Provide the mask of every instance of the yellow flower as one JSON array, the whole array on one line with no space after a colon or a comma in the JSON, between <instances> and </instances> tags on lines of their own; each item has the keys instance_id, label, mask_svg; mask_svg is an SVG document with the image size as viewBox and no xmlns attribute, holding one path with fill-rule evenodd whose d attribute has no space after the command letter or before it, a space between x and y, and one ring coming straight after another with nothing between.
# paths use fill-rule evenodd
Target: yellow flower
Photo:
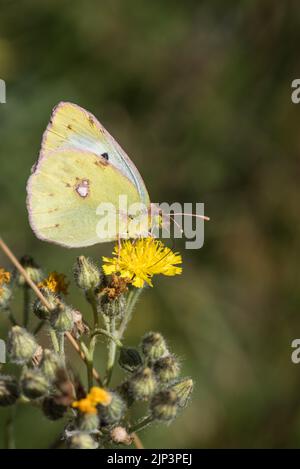
<instances>
[{"instance_id":1,"label":"yellow flower","mask_svg":"<svg viewBox=\"0 0 300 469\"><path fill-rule=\"evenodd\" d=\"M48 288L51 292L56 293L62 293L67 294L68 292L68 288L69 282L66 281L66 275L64 274L60 274L55 271L50 273L48 277L38 284L39 289L40 288Z\"/></svg>"},{"instance_id":2,"label":"yellow flower","mask_svg":"<svg viewBox=\"0 0 300 469\"><path fill-rule=\"evenodd\" d=\"M1 287L3 284L8 283L9 283L11 278L11 274L3 269L5 268L0 268L0 294L3 290Z\"/></svg>"},{"instance_id":3,"label":"yellow flower","mask_svg":"<svg viewBox=\"0 0 300 469\"><path fill-rule=\"evenodd\" d=\"M87 397L96 405L99 404L103 404L101 405L106 406L110 404L112 399L110 393L102 388L95 386L91 388L89 393Z\"/></svg>"},{"instance_id":4,"label":"yellow flower","mask_svg":"<svg viewBox=\"0 0 300 469\"><path fill-rule=\"evenodd\" d=\"M74 401L72 404L72 408L77 408L83 413L94 414L98 413L96 408L98 404L102 404L104 406L108 406L111 402L111 394L107 391L102 388L94 386L96 387L92 387L86 397L78 401Z\"/></svg>"},{"instance_id":5,"label":"yellow flower","mask_svg":"<svg viewBox=\"0 0 300 469\"><path fill-rule=\"evenodd\" d=\"M131 241L126 241L122 242L120 250L118 245L115 246L113 253L113 258L103 257L104 264L103 269L105 274L108 275L115 273L119 273L124 278L128 279L136 288L142 288L145 282L152 286L151 280L154 275L159 274L170 276L181 274L182 268L175 265L182 263L181 255L175 253L169 248L165 246L162 242L150 237Z\"/></svg>"},{"instance_id":6,"label":"yellow flower","mask_svg":"<svg viewBox=\"0 0 300 469\"><path fill-rule=\"evenodd\" d=\"M97 412L96 406L92 403L88 397L84 398L79 400L80 401L75 401L72 403L72 407L74 408L78 408L82 413L94 414L98 413Z\"/></svg>"}]
</instances>

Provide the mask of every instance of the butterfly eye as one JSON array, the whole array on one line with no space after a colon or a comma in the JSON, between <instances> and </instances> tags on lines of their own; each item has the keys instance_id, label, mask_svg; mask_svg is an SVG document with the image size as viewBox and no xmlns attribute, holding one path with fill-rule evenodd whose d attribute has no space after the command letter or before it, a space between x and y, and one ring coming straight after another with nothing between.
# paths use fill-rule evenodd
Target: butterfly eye
<instances>
[{"instance_id":1,"label":"butterfly eye","mask_svg":"<svg viewBox=\"0 0 300 469\"><path fill-rule=\"evenodd\" d=\"M108 153L104 152L106 153L102 153L101 156L108 161L109 160L109 156Z\"/></svg>"}]
</instances>

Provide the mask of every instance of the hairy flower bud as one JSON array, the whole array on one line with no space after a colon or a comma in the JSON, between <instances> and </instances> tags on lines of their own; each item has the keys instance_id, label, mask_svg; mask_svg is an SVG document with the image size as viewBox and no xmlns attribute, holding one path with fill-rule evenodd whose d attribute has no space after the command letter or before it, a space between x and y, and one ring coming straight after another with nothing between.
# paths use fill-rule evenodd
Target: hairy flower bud
<instances>
[{"instance_id":1,"label":"hairy flower bud","mask_svg":"<svg viewBox=\"0 0 300 469\"><path fill-rule=\"evenodd\" d=\"M19 396L19 390L17 380L12 376L8 376L0 375L0 406L6 406L14 404L17 400Z\"/></svg>"},{"instance_id":2,"label":"hairy flower bud","mask_svg":"<svg viewBox=\"0 0 300 469\"><path fill-rule=\"evenodd\" d=\"M97 414L87 413L79 413L77 419L77 427L80 431L89 433L93 432L98 429L99 423L99 418Z\"/></svg>"},{"instance_id":3,"label":"hairy flower bud","mask_svg":"<svg viewBox=\"0 0 300 469\"><path fill-rule=\"evenodd\" d=\"M11 362L19 364L24 364L28 362L34 355L38 349L38 345L34 337L25 329L19 326L13 326L9 334L8 339L8 352Z\"/></svg>"},{"instance_id":4,"label":"hairy flower bud","mask_svg":"<svg viewBox=\"0 0 300 469\"><path fill-rule=\"evenodd\" d=\"M109 426L115 424L119 422L123 416L125 412L127 407L125 402L120 395L116 392L110 392L111 398L112 398L110 404L106 406L100 405L99 408L99 413L101 426Z\"/></svg>"},{"instance_id":5,"label":"hairy flower bud","mask_svg":"<svg viewBox=\"0 0 300 469\"><path fill-rule=\"evenodd\" d=\"M57 371L64 366L61 359L58 354L46 348L43 352L43 356L40 367L41 370L47 379L51 382L55 381L57 377Z\"/></svg>"},{"instance_id":6,"label":"hairy flower bud","mask_svg":"<svg viewBox=\"0 0 300 469\"><path fill-rule=\"evenodd\" d=\"M67 440L68 447L71 449L96 449L98 448L98 444L91 435L90 435L86 433L77 433L73 435Z\"/></svg>"},{"instance_id":7,"label":"hairy flower bud","mask_svg":"<svg viewBox=\"0 0 300 469\"><path fill-rule=\"evenodd\" d=\"M84 290L91 290L96 288L99 284L101 280L101 274L99 270L90 259L83 256L79 256L76 261L74 268L74 277L78 287Z\"/></svg>"},{"instance_id":8,"label":"hairy flower bud","mask_svg":"<svg viewBox=\"0 0 300 469\"><path fill-rule=\"evenodd\" d=\"M36 369L29 369L21 376L21 388L24 395L30 399L35 399L43 396L47 393L49 386L49 382L40 370Z\"/></svg>"},{"instance_id":9,"label":"hairy flower bud","mask_svg":"<svg viewBox=\"0 0 300 469\"><path fill-rule=\"evenodd\" d=\"M0 310L5 310L8 308L12 295L12 291L11 286L6 284L2 284L0 287Z\"/></svg>"},{"instance_id":10,"label":"hairy flower bud","mask_svg":"<svg viewBox=\"0 0 300 469\"><path fill-rule=\"evenodd\" d=\"M36 284L42 281L43 279L43 272L39 265L35 262L33 258L27 255L25 255L20 259L20 263L23 267L30 279ZM20 274L17 270L16 275L16 282L18 286L25 287L29 287L25 279L22 274Z\"/></svg>"},{"instance_id":11,"label":"hairy flower bud","mask_svg":"<svg viewBox=\"0 0 300 469\"><path fill-rule=\"evenodd\" d=\"M177 413L177 406L178 400L177 396L175 392L171 390L163 390L153 396L150 404L150 408L153 418L157 420L165 421L169 421L175 418Z\"/></svg>"},{"instance_id":12,"label":"hairy flower bud","mask_svg":"<svg viewBox=\"0 0 300 469\"><path fill-rule=\"evenodd\" d=\"M73 327L74 323L74 318L72 313L72 309L71 307L64 304L64 303L60 302L60 303L51 314L50 319L50 323L53 329L57 331L58 332L63 333L71 331Z\"/></svg>"},{"instance_id":13,"label":"hairy flower bud","mask_svg":"<svg viewBox=\"0 0 300 469\"><path fill-rule=\"evenodd\" d=\"M116 426L118 427L113 428L110 434L112 441L118 444L130 445L132 442L132 438L127 432L125 428L121 426Z\"/></svg>"},{"instance_id":14,"label":"hairy flower bud","mask_svg":"<svg viewBox=\"0 0 300 469\"><path fill-rule=\"evenodd\" d=\"M123 316L124 314L125 309L126 305L126 299L123 295L119 295L116 299L110 300L102 298L98 307L100 313L102 313L107 316L113 318L111 317L119 318Z\"/></svg>"},{"instance_id":15,"label":"hairy flower bud","mask_svg":"<svg viewBox=\"0 0 300 469\"><path fill-rule=\"evenodd\" d=\"M39 319L44 320L49 320L49 319L51 315L51 311L42 303L40 299L36 299L33 305L33 311L34 313ZM51 310L54 310L57 306L59 301L56 295L53 293L48 289L44 288L40 288L40 290L43 295L49 304L51 308Z\"/></svg>"},{"instance_id":16,"label":"hairy flower bud","mask_svg":"<svg viewBox=\"0 0 300 469\"><path fill-rule=\"evenodd\" d=\"M137 371L131 378L129 381L130 387L130 391L135 400L145 400L149 398L156 390L157 384L154 374L151 368L147 367Z\"/></svg>"},{"instance_id":17,"label":"hairy flower bud","mask_svg":"<svg viewBox=\"0 0 300 469\"><path fill-rule=\"evenodd\" d=\"M136 349L128 347L122 347L120 351L119 360L119 365L125 370L131 372L135 371L138 368L142 365L142 359L139 353Z\"/></svg>"},{"instance_id":18,"label":"hairy flower bud","mask_svg":"<svg viewBox=\"0 0 300 469\"><path fill-rule=\"evenodd\" d=\"M191 395L193 390L193 380L190 378L184 378L179 381L171 386L170 386L169 390L170 389L176 393L178 400L178 406L181 408L187 407L186 406Z\"/></svg>"},{"instance_id":19,"label":"hairy flower bud","mask_svg":"<svg viewBox=\"0 0 300 469\"><path fill-rule=\"evenodd\" d=\"M155 361L153 365L153 369L157 378L161 382L166 383L171 381L178 377L180 371L180 367L178 362L174 355L168 355Z\"/></svg>"},{"instance_id":20,"label":"hairy flower bud","mask_svg":"<svg viewBox=\"0 0 300 469\"><path fill-rule=\"evenodd\" d=\"M63 405L57 403L55 397L53 396L46 396L43 400L42 405L42 409L45 416L51 420L55 421L63 417L66 411L67 411L67 407Z\"/></svg>"},{"instance_id":21,"label":"hairy flower bud","mask_svg":"<svg viewBox=\"0 0 300 469\"><path fill-rule=\"evenodd\" d=\"M169 353L166 344L165 340L161 334L157 332L148 332L143 337L141 345L142 351L145 357L150 360L155 360L161 358Z\"/></svg>"}]
</instances>

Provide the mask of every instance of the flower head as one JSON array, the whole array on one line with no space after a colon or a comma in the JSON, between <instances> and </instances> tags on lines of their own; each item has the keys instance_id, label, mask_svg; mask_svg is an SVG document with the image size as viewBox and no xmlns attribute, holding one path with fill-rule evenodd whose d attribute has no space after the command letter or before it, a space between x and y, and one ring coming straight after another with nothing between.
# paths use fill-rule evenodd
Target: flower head
<instances>
[{"instance_id":1,"label":"flower head","mask_svg":"<svg viewBox=\"0 0 300 469\"><path fill-rule=\"evenodd\" d=\"M85 398L73 402L72 405L73 408L78 408L82 413L93 414L97 414L97 405L100 404L106 406L110 404L112 399L110 393L102 388L94 386L90 390L90 391Z\"/></svg>"},{"instance_id":2,"label":"flower head","mask_svg":"<svg viewBox=\"0 0 300 469\"><path fill-rule=\"evenodd\" d=\"M180 254L174 253L171 249L167 247L160 241L150 237L140 239L133 241L128 240L123 242L120 247L116 245L113 252L113 258L103 257L104 264L103 269L106 276L117 272L122 277L129 280L136 288L142 288L146 282L152 287L151 279L154 275L159 274L170 276L181 274L182 268L175 265L183 262Z\"/></svg>"},{"instance_id":3,"label":"flower head","mask_svg":"<svg viewBox=\"0 0 300 469\"><path fill-rule=\"evenodd\" d=\"M39 289L40 288L46 288L50 290L51 292L56 293L62 293L67 294L68 292L68 288L69 282L66 281L66 275L64 274L60 274L55 271L50 273L48 277L38 284Z\"/></svg>"},{"instance_id":4,"label":"flower head","mask_svg":"<svg viewBox=\"0 0 300 469\"><path fill-rule=\"evenodd\" d=\"M11 274L3 269L5 268L0 268L0 293L1 295L3 288L2 290L2 285L5 284L9 283L11 278Z\"/></svg>"}]
</instances>

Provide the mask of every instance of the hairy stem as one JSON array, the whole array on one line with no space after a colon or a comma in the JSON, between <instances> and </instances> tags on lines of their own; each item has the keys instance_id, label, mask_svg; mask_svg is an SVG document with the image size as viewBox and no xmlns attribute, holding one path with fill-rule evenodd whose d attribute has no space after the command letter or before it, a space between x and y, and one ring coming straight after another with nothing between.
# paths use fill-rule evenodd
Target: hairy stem
<instances>
[{"instance_id":1,"label":"hairy stem","mask_svg":"<svg viewBox=\"0 0 300 469\"><path fill-rule=\"evenodd\" d=\"M59 353L60 351L60 346L57 338L56 331L52 328L50 326L49 330L50 336L52 342L53 348L56 353Z\"/></svg>"},{"instance_id":2,"label":"hairy stem","mask_svg":"<svg viewBox=\"0 0 300 469\"><path fill-rule=\"evenodd\" d=\"M149 416L147 416L140 421L138 422L130 428L130 431L131 433L139 431L143 429L149 425L153 422L153 418L150 414Z\"/></svg>"},{"instance_id":3,"label":"hairy stem","mask_svg":"<svg viewBox=\"0 0 300 469\"><path fill-rule=\"evenodd\" d=\"M135 288L128 294L127 306L118 331L118 339L122 339L128 324L132 316L133 311L136 303L143 290L142 288Z\"/></svg>"},{"instance_id":4,"label":"hairy stem","mask_svg":"<svg viewBox=\"0 0 300 469\"><path fill-rule=\"evenodd\" d=\"M110 339L109 343L108 356L106 374L105 381L105 385L108 386L110 382L112 375L114 365L115 361L116 353L117 348L115 340L115 335L116 331L115 326L115 319L113 316L110 321L110 334L113 338L114 339Z\"/></svg>"},{"instance_id":5,"label":"hairy stem","mask_svg":"<svg viewBox=\"0 0 300 469\"><path fill-rule=\"evenodd\" d=\"M30 293L30 289L26 283L23 287L23 322L25 329L28 325L30 314L30 299L31 301Z\"/></svg>"}]
</instances>

